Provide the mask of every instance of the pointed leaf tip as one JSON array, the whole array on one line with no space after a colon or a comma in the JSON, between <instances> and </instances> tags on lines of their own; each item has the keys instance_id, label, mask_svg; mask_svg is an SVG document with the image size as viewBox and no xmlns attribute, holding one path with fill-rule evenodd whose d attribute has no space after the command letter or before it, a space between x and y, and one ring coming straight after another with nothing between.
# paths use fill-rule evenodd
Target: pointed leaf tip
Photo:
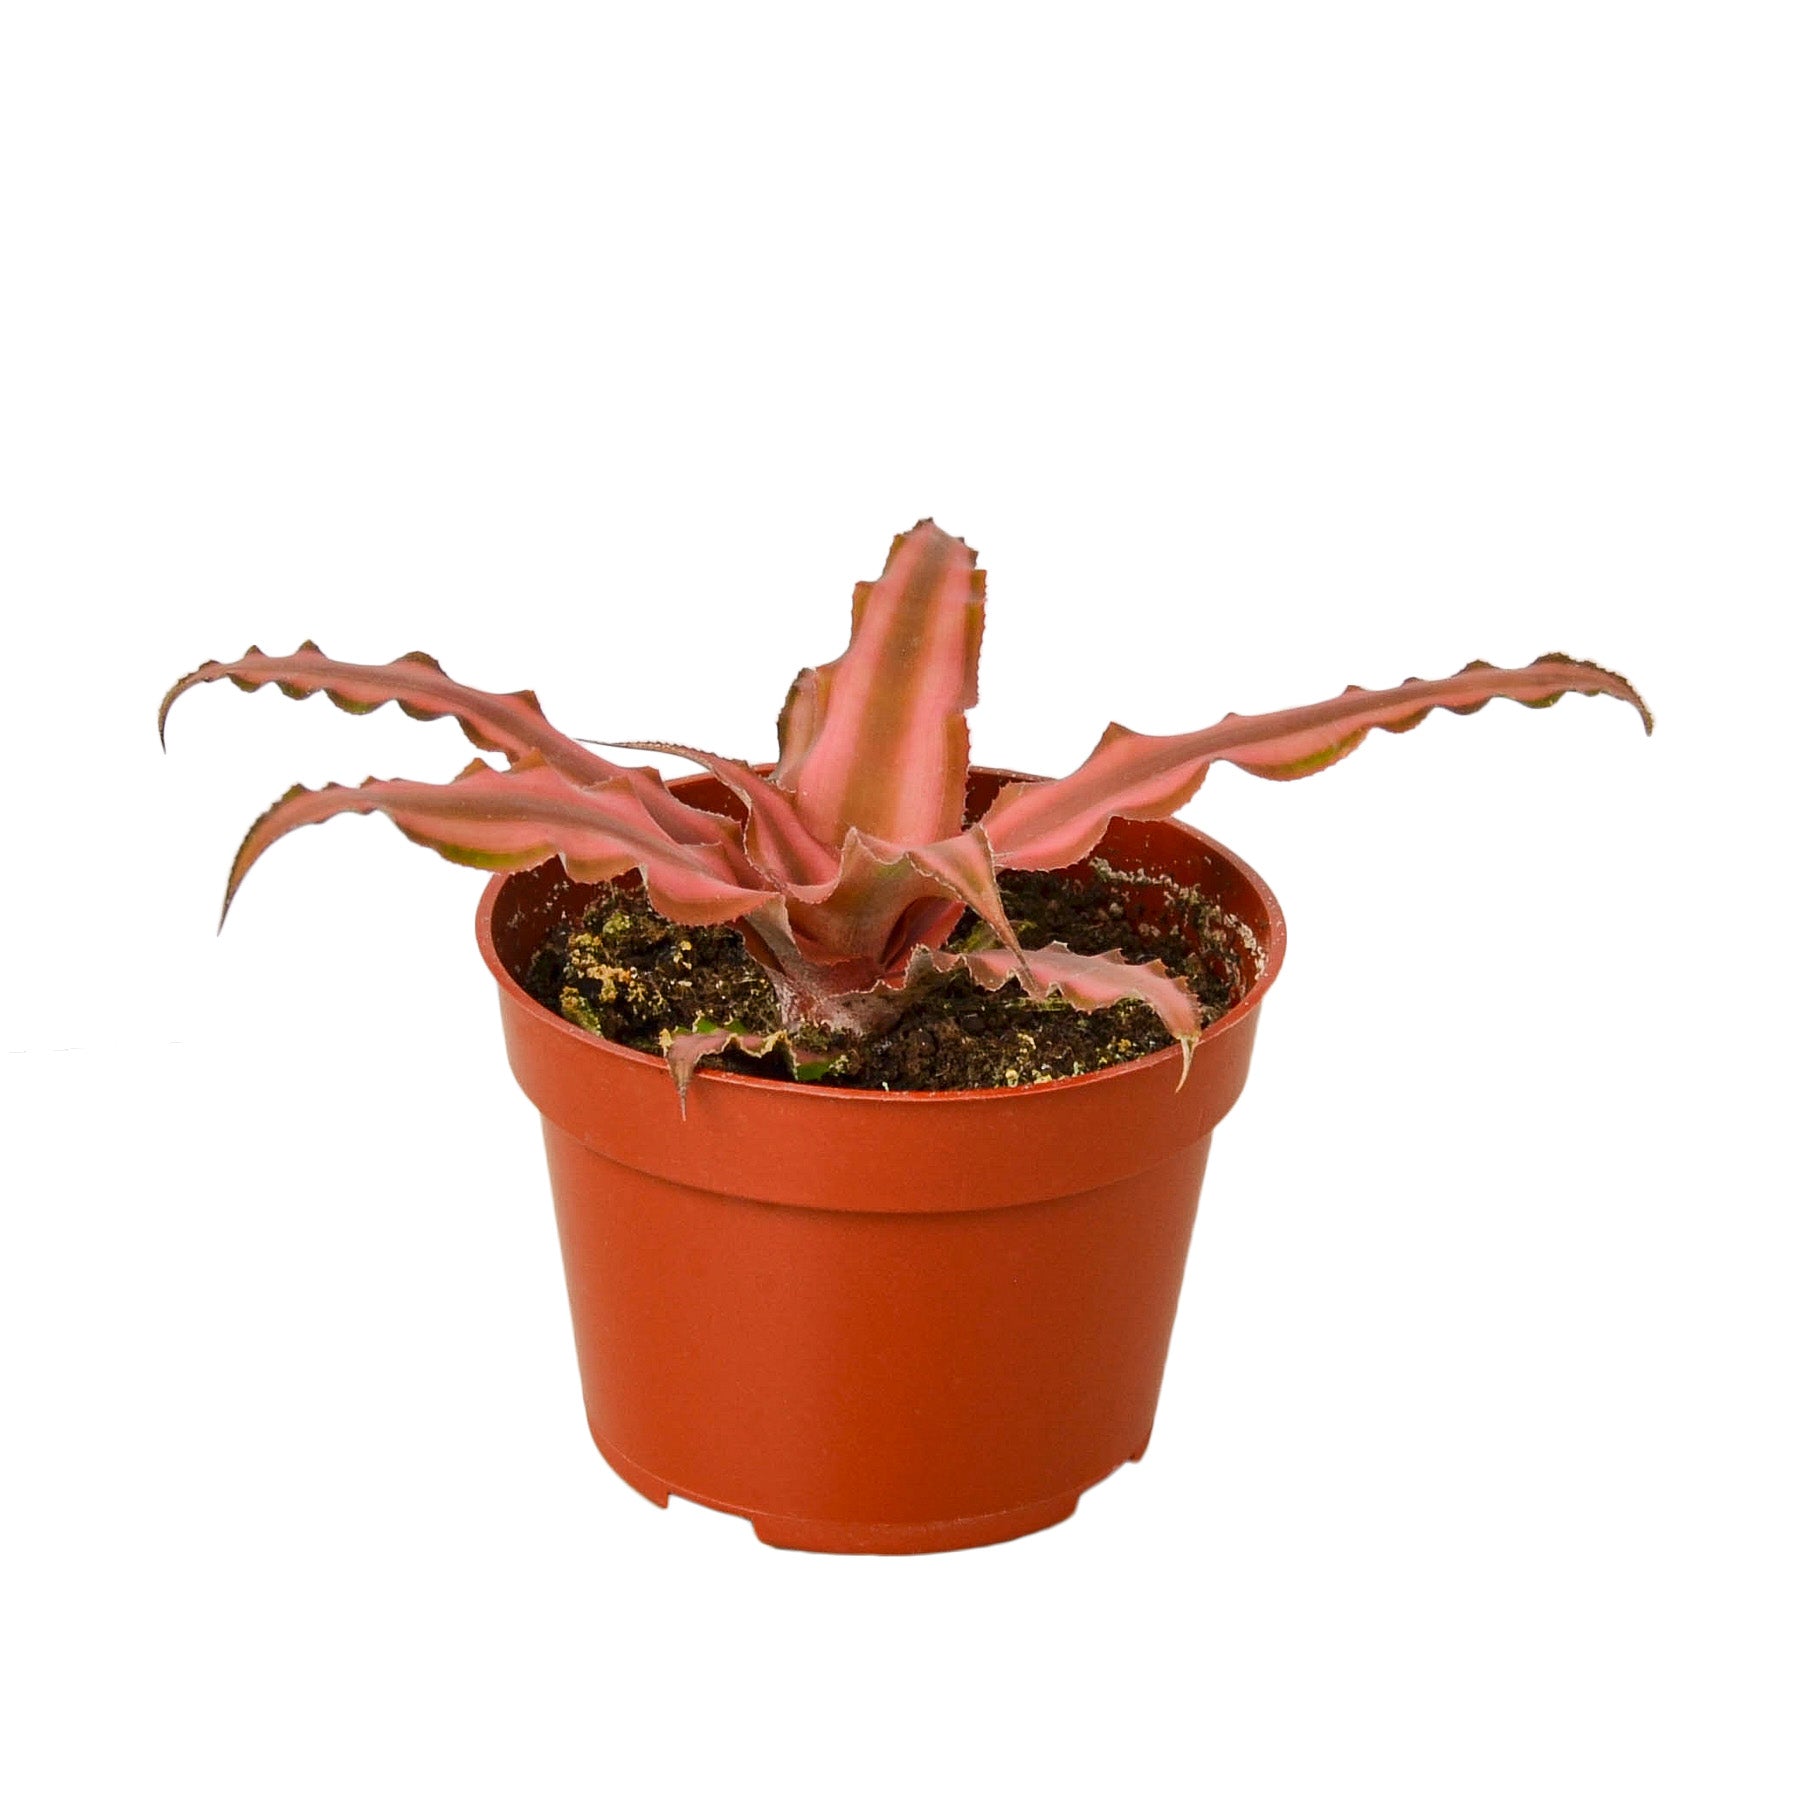
<instances>
[{"instance_id":1,"label":"pointed leaf tip","mask_svg":"<svg viewBox=\"0 0 1800 1800\"><path fill-rule=\"evenodd\" d=\"M294 699L323 692L338 708L362 714L394 701L413 719L451 718L478 749L503 754L516 765L537 757L577 787L599 787L625 780L662 831L681 844L718 846L729 854L741 854L741 833L735 822L677 800L653 769L627 770L598 756L550 725L531 690L502 695L468 687L452 680L429 654L415 650L385 665L350 664L330 659L308 638L293 655L271 658L253 646L233 664L208 661L173 685L159 708L159 738L166 744L166 720L173 703L193 686L225 679L248 691L270 684Z\"/></svg>"},{"instance_id":2,"label":"pointed leaf tip","mask_svg":"<svg viewBox=\"0 0 1800 1800\"><path fill-rule=\"evenodd\" d=\"M780 720L781 755L775 780L794 794L802 822L821 843L842 844L852 827L887 842L912 846L948 839L960 829L968 763L967 710L976 703L984 602L973 550L926 519L895 539L879 580L857 584L853 594L851 642L841 657L801 674L790 692Z\"/></svg>"},{"instance_id":3,"label":"pointed leaf tip","mask_svg":"<svg viewBox=\"0 0 1800 1800\"><path fill-rule=\"evenodd\" d=\"M682 842L665 831L628 777L591 787L570 782L541 758L530 755L510 769L497 769L476 757L456 780L443 784L371 778L357 787L291 788L251 826L234 860L226 896L226 908L251 867L274 844L293 830L347 813L384 813L409 838L453 862L491 871L524 869L558 857L574 881L603 882L635 868L642 874L651 904L666 917L683 924L717 924L746 918L779 903L778 897L728 844Z\"/></svg>"},{"instance_id":4,"label":"pointed leaf tip","mask_svg":"<svg viewBox=\"0 0 1800 1800\"><path fill-rule=\"evenodd\" d=\"M1539 663L1564 665L1576 671L1585 671L1609 684L1596 690L1584 687L1571 687L1570 692L1602 692L1623 700L1634 708L1640 717L1646 736L1654 734L1654 715L1631 681L1617 672L1561 652L1551 652L1540 658Z\"/></svg>"},{"instance_id":5,"label":"pointed leaf tip","mask_svg":"<svg viewBox=\"0 0 1800 1800\"><path fill-rule=\"evenodd\" d=\"M742 803L748 814L744 845L754 867L786 891L835 881L840 863L839 851L816 840L802 821L792 795L765 776L740 761L698 748L659 740L635 740L601 746L677 756L707 770Z\"/></svg>"},{"instance_id":6,"label":"pointed leaf tip","mask_svg":"<svg viewBox=\"0 0 1800 1800\"><path fill-rule=\"evenodd\" d=\"M829 1070L829 1063L822 1065L798 1057L792 1039L784 1028L768 1032L751 1031L737 1024L720 1025L702 1016L688 1031L663 1030L661 1040L664 1056L676 1087L681 1117L686 1120L688 1093L702 1060L733 1048L760 1060L779 1048L785 1049L790 1071L799 1080L816 1080ZM801 1073L802 1063L818 1071L810 1075Z\"/></svg>"},{"instance_id":7,"label":"pointed leaf tip","mask_svg":"<svg viewBox=\"0 0 1800 1800\"><path fill-rule=\"evenodd\" d=\"M1036 999L1055 993L1081 1012L1094 1012L1127 999L1141 1000L1155 1012L1167 1032L1183 1046L1183 1083L1204 1021L1187 980L1169 973L1161 962L1131 963L1116 949L1100 954L1076 953L1060 941L1040 950L1025 950L1019 958L999 949L948 951L917 947L907 968L905 985L922 978L928 969L943 974L965 968L981 988L992 991L1013 979Z\"/></svg>"},{"instance_id":8,"label":"pointed leaf tip","mask_svg":"<svg viewBox=\"0 0 1800 1800\"><path fill-rule=\"evenodd\" d=\"M1409 679L1393 689L1372 690L1352 685L1334 700L1263 715L1231 715L1202 732L1150 737L1113 725L1079 769L1058 781L1013 784L1002 790L983 818L1000 867L1049 869L1073 863L1094 847L1113 818L1168 818L1191 799L1213 763L1223 761L1268 780L1294 780L1318 772L1353 752L1373 730L1407 733L1437 708L1466 716L1499 697L1542 708L1570 693L1611 696L1635 707L1649 732L1653 723L1648 709L1627 679L1597 665L1555 652L1519 669L1501 669L1477 660L1445 680Z\"/></svg>"}]
</instances>

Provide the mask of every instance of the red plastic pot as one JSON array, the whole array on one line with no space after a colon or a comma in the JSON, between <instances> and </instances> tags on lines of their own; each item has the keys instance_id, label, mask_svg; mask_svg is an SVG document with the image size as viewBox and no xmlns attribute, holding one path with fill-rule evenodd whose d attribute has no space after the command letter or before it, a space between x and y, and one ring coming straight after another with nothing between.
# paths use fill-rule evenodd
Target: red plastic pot
<instances>
[{"instance_id":1,"label":"red plastic pot","mask_svg":"<svg viewBox=\"0 0 1800 1800\"><path fill-rule=\"evenodd\" d=\"M1184 825L1119 821L1099 849L1116 866L1162 871L1217 898L1256 933L1263 964L1245 998L1203 1034L1184 1086L1176 1048L1097 1073L1021 1089L919 1094L832 1090L705 1070L694 1079L684 1120L663 1062L578 1030L531 999L517 979L554 922L586 902L554 863L488 884L477 934L500 991L509 1062L542 1120L589 1426L602 1455L628 1483L662 1506L672 1494L749 1518L763 1542L797 1549L894 1553L954 1549L1010 1539L1066 1519L1083 1491L1147 1448L1212 1131L1243 1089L1260 1005L1281 964L1286 930L1274 897L1249 867ZM729 811L724 793L704 776L679 784L686 798ZM1003 777L983 770L970 783L979 804Z\"/></svg>"}]
</instances>

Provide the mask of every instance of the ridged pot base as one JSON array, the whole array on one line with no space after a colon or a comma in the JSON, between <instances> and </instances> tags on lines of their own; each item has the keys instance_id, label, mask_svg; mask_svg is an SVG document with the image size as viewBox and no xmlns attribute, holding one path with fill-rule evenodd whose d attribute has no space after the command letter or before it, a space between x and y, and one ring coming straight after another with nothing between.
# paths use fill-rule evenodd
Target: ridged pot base
<instances>
[{"instance_id":1,"label":"ridged pot base","mask_svg":"<svg viewBox=\"0 0 1800 1800\"><path fill-rule=\"evenodd\" d=\"M915 1554L975 1548L1025 1536L1062 1522L1074 1513L1081 1495L1098 1482L1058 1495L982 1516L922 1523L839 1523L757 1512L665 1481L640 1467L594 1432L594 1441L605 1461L629 1486L664 1509L672 1496L747 1519L762 1542L776 1548L845 1554ZM1147 1442L1127 1460L1140 1461L1148 1448Z\"/></svg>"}]
</instances>

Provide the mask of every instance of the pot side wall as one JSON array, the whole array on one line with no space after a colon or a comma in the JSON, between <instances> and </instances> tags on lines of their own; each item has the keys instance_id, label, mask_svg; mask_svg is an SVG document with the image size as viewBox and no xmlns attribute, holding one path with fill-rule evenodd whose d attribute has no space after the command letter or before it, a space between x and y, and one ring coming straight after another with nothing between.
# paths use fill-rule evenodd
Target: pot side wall
<instances>
[{"instance_id":1,"label":"pot side wall","mask_svg":"<svg viewBox=\"0 0 1800 1800\"><path fill-rule=\"evenodd\" d=\"M1156 869L1214 895L1253 928L1264 964L1245 999L1203 1035L1184 1085L1175 1049L1088 1076L1017 1090L908 1095L806 1087L711 1071L696 1076L684 1120L663 1063L580 1031L531 1000L515 979L553 922L586 902L555 864L491 882L480 913L481 947L499 983L510 1063L542 1117L590 1429L621 1476L660 1504L672 1493L749 1517L765 1542L829 1550L942 1550L1009 1538L1068 1516L1081 1491L1144 1450L1151 1430L1212 1130L1243 1088L1261 999L1278 968L1285 937L1278 907L1259 878L1219 846L1181 825L1118 823L1100 849L1120 866ZM720 802L702 777L679 790L706 805Z\"/></svg>"},{"instance_id":2,"label":"pot side wall","mask_svg":"<svg viewBox=\"0 0 1800 1800\"><path fill-rule=\"evenodd\" d=\"M816 1548L945 1548L1015 1534L1021 1512L1067 1516L1081 1491L1144 1450L1150 1434L1209 1143L1204 1137L1168 1163L1121 1182L1029 1206L953 1212L861 1213L769 1206L672 1184L613 1163L547 1122L545 1131L589 1424L599 1446L628 1481L661 1503L672 1493L750 1516L766 1542Z\"/></svg>"}]
</instances>

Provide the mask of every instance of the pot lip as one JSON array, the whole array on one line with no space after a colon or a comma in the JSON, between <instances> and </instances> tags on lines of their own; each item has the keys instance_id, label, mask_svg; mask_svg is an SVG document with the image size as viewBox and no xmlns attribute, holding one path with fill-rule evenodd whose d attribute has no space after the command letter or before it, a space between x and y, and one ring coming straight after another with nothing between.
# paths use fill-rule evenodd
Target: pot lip
<instances>
[{"instance_id":1,"label":"pot lip","mask_svg":"<svg viewBox=\"0 0 1800 1800\"><path fill-rule=\"evenodd\" d=\"M847 1088L782 1081L715 1068L697 1069L693 1082L778 1092L785 1098L823 1104L963 1105L1043 1098L1077 1088L1142 1077L1173 1066L1180 1059L1180 1045L1169 1045L1160 1051L1099 1070L1020 1087L926 1090ZM503 997L589 1054L607 1055L651 1070L666 1071L664 1060L581 1029L533 999L501 962L493 939L493 918L507 883L526 870L510 870L494 874L485 886L477 911L476 934L480 952ZM1231 865L1254 891L1267 913L1270 927L1267 941L1258 940L1262 965L1243 997L1201 1033L1200 1046L1217 1040L1253 1016L1282 968L1288 940L1284 913L1266 881L1236 852L1186 822L1171 818L1152 822L1186 834ZM1009 781L1039 781L1043 777L981 766L970 771ZM678 778L668 784L675 791L706 776Z\"/></svg>"}]
</instances>

